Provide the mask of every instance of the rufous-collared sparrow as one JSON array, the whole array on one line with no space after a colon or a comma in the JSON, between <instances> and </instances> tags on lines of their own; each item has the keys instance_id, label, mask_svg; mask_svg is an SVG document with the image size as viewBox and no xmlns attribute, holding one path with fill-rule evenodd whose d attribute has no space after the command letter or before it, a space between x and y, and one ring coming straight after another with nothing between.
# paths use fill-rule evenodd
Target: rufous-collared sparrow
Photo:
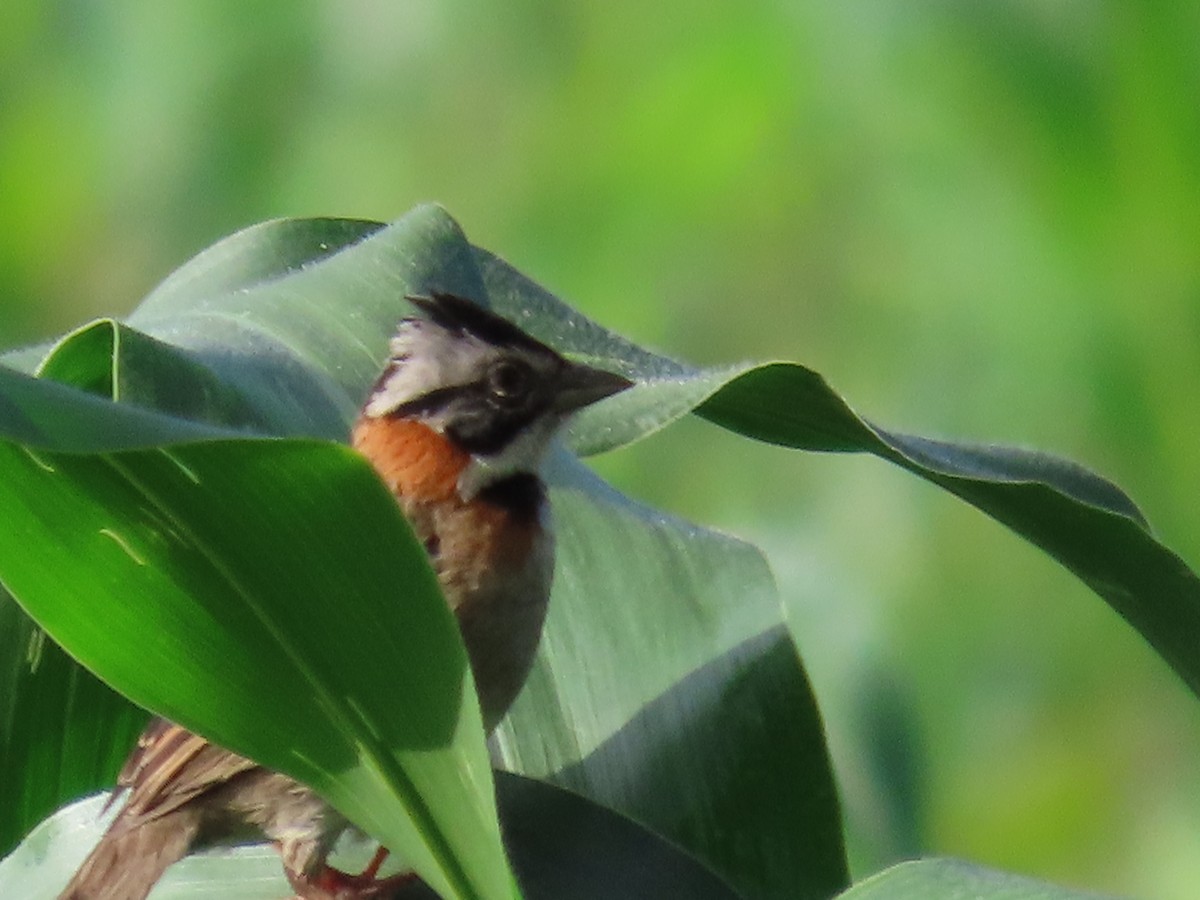
<instances>
[{"instance_id":1,"label":"rufous-collared sparrow","mask_svg":"<svg viewBox=\"0 0 1200 900\"><path fill-rule=\"evenodd\" d=\"M428 297L409 297L424 316L403 319L390 345L390 355L352 430L352 444L371 462L424 543L446 599L456 615L471 664L486 730L492 730L516 697L532 665L548 603L553 566L553 540L539 465L553 436L574 411L631 386L625 377L570 361L504 319L459 296L437 292ZM376 879L379 857L362 875L349 875L327 866L326 858L348 821L310 789L160 718L148 725L117 780L128 793L112 824L60 896L74 900L139 900L147 895L169 865L198 848L260 837L277 843L289 881L300 896L314 898L387 897L395 887L392 879Z\"/></svg>"}]
</instances>

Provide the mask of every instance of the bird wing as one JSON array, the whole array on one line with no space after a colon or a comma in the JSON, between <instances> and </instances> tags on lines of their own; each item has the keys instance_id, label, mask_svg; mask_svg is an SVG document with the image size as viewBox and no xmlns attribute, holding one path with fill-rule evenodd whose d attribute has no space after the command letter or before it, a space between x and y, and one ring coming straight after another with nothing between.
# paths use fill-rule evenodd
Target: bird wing
<instances>
[{"instance_id":1,"label":"bird wing","mask_svg":"<svg viewBox=\"0 0 1200 900\"><path fill-rule=\"evenodd\" d=\"M118 776L118 787L128 789L128 797L120 816L126 827L133 827L146 820L166 815L205 791L223 785L236 775L258 767L254 762L217 746L179 726L160 718L155 718L145 729Z\"/></svg>"}]
</instances>

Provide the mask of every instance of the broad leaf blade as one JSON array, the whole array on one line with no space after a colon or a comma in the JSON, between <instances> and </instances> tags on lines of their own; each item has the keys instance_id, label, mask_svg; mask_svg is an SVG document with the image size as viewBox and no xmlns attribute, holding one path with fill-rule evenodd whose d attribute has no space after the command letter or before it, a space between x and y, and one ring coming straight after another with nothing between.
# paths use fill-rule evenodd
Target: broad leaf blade
<instances>
[{"instance_id":1,"label":"broad leaf blade","mask_svg":"<svg viewBox=\"0 0 1200 900\"><path fill-rule=\"evenodd\" d=\"M85 671L45 635L4 592L0 591L0 658L4 666L0 696L7 705L0 717L0 757L4 771L28 773L28 777L7 780L0 819L0 852L6 851L30 828L65 799L81 796L112 782L147 715ZM36 380L0 367L0 432L36 447L57 447L83 452L135 447L234 434L221 426L204 427L184 417L196 411L193 403L163 403L167 415L124 405L116 406L96 397L121 393L116 351L123 328L125 356L140 359L152 353L129 352L138 337L113 321L101 321L80 329L39 356L38 368L48 379ZM157 379L158 389L182 386L181 374L196 371L175 357L157 370L170 376ZM187 397L208 397L222 394L218 386L204 385L212 390L190 392ZM167 346L152 342L143 348L167 358ZM83 389L74 391L57 380ZM194 416L217 421L220 416Z\"/></svg>"},{"instance_id":2,"label":"broad leaf blade","mask_svg":"<svg viewBox=\"0 0 1200 900\"><path fill-rule=\"evenodd\" d=\"M815 449L859 450L880 456L969 502L1048 553L1102 597L1149 641L1195 693L1200 689L1200 581L1184 561L1154 538L1135 504L1112 483L1068 461L1045 454L1011 448L955 444L896 433L877 427L855 415L816 375L795 365L776 364L751 373L717 394L697 411L719 424L771 442L807 447L826 438L826 446ZM804 420L797 422L791 411L798 384L814 392L823 411L817 427ZM773 406L781 411L773 421L763 411Z\"/></svg>"},{"instance_id":3,"label":"broad leaf blade","mask_svg":"<svg viewBox=\"0 0 1200 900\"><path fill-rule=\"evenodd\" d=\"M38 377L66 384L105 398L186 420L244 432L266 434L271 423L240 395L182 349L155 339L125 324L109 319L102 319L83 326L60 340L45 357L38 370Z\"/></svg>"},{"instance_id":4,"label":"broad leaf blade","mask_svg":"<svg viewBox=\"0 0 1200 900\"><path fill-rule=\"evenodd\" d=\"M482 734L460 640L423 553L391 498L362 459L344 448L309 442L239 441L97 456L65 455L0 445L0 507L5 510L0 550L5 585L65 646L134 700L203 732L222 744L313 784L356 822L392 847L447 897L509 896L509 886L494 815ZM351 647L356 664L345 665Z\"/></svg>"},{"instance_id":5,"label":"broad leaf blade","mask_svg":"<svg viewBox=\"0 0 1200 900\"><path fill-rule=\"evenodd\" d=\"M116 404L76 389L0 367L0 437L32 447L50 448L64 452L89 453L150 447L169 443L238 436L235 430L191 421L129 405Z\"/></svg>"},{"instance_id":6,"label":"broad leaf blade","mask_svg":"<svg viewBox=\"0 0 1200 900\"><path fill-rule=\"evenodd\" d=\"M554 598L537 667L496 740L504 759L515 770L552 780L605 803L671 837L709 865L744 895L752 897L827 897L848 883L838 804L820 717L792 643L782 626L779 598L762 557L750 546L635 504L603 486L582 467L565 463L553 469L560 553Z\"/></svg>"},{"instance_id":7,"label":"broad leaf blade","mask_svg":"<svg viewBox=\"0 0 1200 900\"><path fill-rule=\"evenodd\" d=\"M148 716L82 668L45 634L9 596L0 591L0 728L0 771L15 773L0 784L0 858L66 797L84 796L99 784L112 784L124 758Z\"/></svg>"},{"instance_id":8,"label":"broad leaf blade","mask_svg":"<svg viewBox=\"0 0 1200 900\"><path fill-rule=\"evenodd\" d=\"M467 246L451 219L434 207L416 212L391 230L392 240L367 250L383 277L375 277L378 318L364 325L360 312L346 308L347 284L363 275L353 264L342 272L342 283L291 296L289 276L360 240L382 225L322 220L266 223L226 239L173 274L136 313L182 340L181 345L161 341L122 323L103 321L83 327L51 347L9 354L4 358L89 391L129 401L119 406L0 368L0 432L30 445L86 452L135 448L244 433L244 428L285 434L306 433L345 438L347 413L359 403L396 320L405 313L404 286L392 283L393 272L450 269ZM116 769L109 761L98 768L91 762L95 744L106 748L105 759L119 758L131 745L129 722L143 716L98 685L90 693L111 698L113 731L85 719L73 728L71 717L59 721L59 737L43 732L46 717L18 702L4 724L2 757L21 762L22 772L61 768L60 777L43 779L27 804L5 803L0 830L5 848L61 801L109 784ZM67 710L79 683L89 681L60 653L47 653L35 685L15 654L40 631L0 593L0 603L16 625L5 633L14 649L12 669L0 695L16 698L38 689L38 709ZM359 379L352 396L336 389L337 372L346 368L345 355L334 349L322 359L329 369L304 364L304 352L320 357L320 345L296 351L272 335L272 322L290 321L331 305L359 326L344 343ZM74 748L81 724L89 729L82 753L60 755L58 748ZM469 290L469 275L448 287ZM286 297L282 304L270 296L273 284ZM406 261L405 241L418 245ZM29 738L41 733L45 739L34 747ZM223 347L220 335L233 336Z\"/></svg>"},{"instance_id":9,"label":"broad leaf blade","mask_svg":"<svg viewBox=\"0 0 1200 900\"><path fill-rule=\"evenodd\" d=\"M271 433L345 439L347 427L378 373L397 321L412 311L404 295L443 289L479 299L485 295L467 242L456 222L437 206L421 207L392 224L372 231L367 223L357 223L363 239L338 245L326 240L331 220L278 221L242 231L193 260L148 297L128 319L128 325L184 350L269 420ZM233 289L213 290L225 280L215 270L223 260L234 260L238 268L255 268L254 257L265 246L273 257L257 267L263 274L249 285L232 275Z\"/></svg>"},{"instance_id":10,"label":"broad leaf blade","mask_svg":"<svg viewBox=\"0 0 1200 900\"><path fill-rule=\"evenodd\" d=\"M989 869L954 859L926 859L899 864L858 883L838 896L840 900L957 900L968 897L978 900L1101 900L1101 895L1062 887L1020 876Z\"/></svg>"}]
</instances>

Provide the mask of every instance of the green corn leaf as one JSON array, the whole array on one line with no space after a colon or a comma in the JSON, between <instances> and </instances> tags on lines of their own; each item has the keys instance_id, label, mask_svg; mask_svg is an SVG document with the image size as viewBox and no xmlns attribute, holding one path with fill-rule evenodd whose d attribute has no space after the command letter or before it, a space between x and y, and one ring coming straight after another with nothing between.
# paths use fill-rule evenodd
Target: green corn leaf
<instances>
[{"instance_id":1,"label":"green corn leaf","mask_svg":"<svg viewBox=\"0 0 1200 900\"><path fill-rule=\"evenodd\" d=\"M1100 900L1100 895L1053 885L1025 877L993 870L952 859L926 859L899 864L858 883L838 896L839 900L957 900L968 897L978 900Z\"/></svg>"},{"instance_id":2,"label":"green corn leaf","mask_svg":"<svg viewBox=\"0 0 1200 900\"><path fill-rule=\"evenodd\" d=\"M137 429L94 426L70 435L70 450L120 451L111 433L129 434L134 446L253 433L341 437L375 375L396 319L406 313L405 292L446 289L481 297L483 288L473 251L444 212L428 207L387 228L374 229L321 221L309 223L310 236L294 223L270 223L219 244L176 273L125 323L97 322L62 341L41 362L42 374L129 400L114 407L71 392L71 404L148 420ZM745 732L744 747L731 740L692 763L697 798L675 817L654 810L664 799L641 789L647 773L628 766L628 789L611 777L604 794L629 815L654 821L660 831L721 872L734 885L767 883L784 892L800 862L789 850L798 843L814 847L807 860L820 859L810 879L825 896L846 882L839 819L819 718L790 642L778 631L781 609L761 557L744 545L646 511L630 517L627 502L564 459L552 474L563 548L552 616L546 639L570 624L571 595L586 600L593 592L571 569L616 527L644 527L650 539L637 551L649 561L603 587L606 594L635 595L646 588L636 580L647 571L687 568L687 557L720 554L741 563L723 578L696 577L662 599L676 608L664 624L692 643L661 663L655 648L623 639L644 632L635 617L623 617L595 646L629 645L618 663L644 682L627 695L613 697L585 752L593 755L652 699L677 692L676 683L697 668L711 664L696 697L662 704L698 719L679 734L712 735L718 710L731 708L731 693L773 718ZM101 638L96 632L78 639L74 652L133 697L231 746L318 783L332 797L348 789L316 771L290 770L265 747L281 735L260 736L256 710L231 723L227 711L252 701L216 679L205 687L209 700L159 684L135 685L154 676L87 655L82 645ZM746 834L752 852L732 853L723 844L713 813L732 814L750 773L727 767L760 743L763 727L778 732L785 721L778 753L755 775L757 796L769 797L791 829ZM289 442L241 441L178 447L136 458L135 478L166 477L175 459L194 472L192 454L248 452L235 448L256 445L267 458ZM44 463L60 433L45 429L12 435L33 445ZM663 745L654 765L698 757L682 740L673 748ZM571 719L564 699L545 710L546 734ZM607 548L589 563L592 570L629 568ZM280 481L276 490L298 492L304 478L326 476L299 466L290 488ZM225 507L229 523L243 522L242 498ZM542 734L530 727L518 740L527 748L540 744ZM71 645L61 621L49 622L54 637ZM182 631L173 653L186 654L196 634L183 638ZM329 729L346 741L344 725L330 720ZM268 247L272 258L256 264L254 253ZM796 758L812 760L809 771L795 771ZM305 455L331 449L304 443ZM293 557L308 564L311 553L297 549ZM395 676L387 686L402 691L405 680ZM75 721L63 718L63 733L73 733ZM205 641L233 639L234 629ZM46 383L47 396L66 389ZM93 468L81 480L102 479ZM100 506L125 500L104 496ZM581 762L582 752L558 768ZM320 258L303 257L322 247ZM160 412L130 405L135 400Z\"/></svg>"},{"instance_id":3,"label":"green corn leaf","mask_svg":"<svg viewBox=\"0 0 1200 900\"><path fill-rule=\"evenodd\" d=\"M11 440L43 450L24 459L47 462L46 448L141 458L154 477L165 477L160 445L220 437L217 447L291 447L290 442L228 441L235 434L306 436L340 440L372 381L407 293L450 290L483 300L563 351L638 378L638 386L583 413L567 441L579 453L601 452L645 437L691 411L750 437L798 449L873 453L967 500L1042 548L1100 593L1147 638L1194 690L1200 674L1190 649L1200 637L1200 590L1194 573L1151 535L1134 504L1110 483L1070 463L1024 450L951 444L895 433L861 418L815 373L796 364L776 363L700 370L641 349L590 322L492 255L470 246L446 213L427 206L389 226L332 219L267 223L219 243L176 272L125 322L86 326L52 350L6 357L90 391L108 392L128 401L115 406L12 373L0 372L0 426ZM846 885L837 805L818 713L786 632L770 576L756 550L622 499L563 453L550 470L560 549L554 598L539 660L527 689L497 737L498 753L513 769L557 781L650 826L696 856L748 897L829 896ZM248 751L254 740L190 696L150 696L122 683L122 690ZM70 662L62 656L55 688L65 708ZM325 473L299 465L291 489ZM285 452L324 454L337 449L303 442ZM19 723L10 723L4 749L19 745ZM18 664L11 684L20 689L29 681ZM88 469L81 492L104 480ZM75 733L77 718L63 716L63 735Z\"/></svg>"}]
</instances>

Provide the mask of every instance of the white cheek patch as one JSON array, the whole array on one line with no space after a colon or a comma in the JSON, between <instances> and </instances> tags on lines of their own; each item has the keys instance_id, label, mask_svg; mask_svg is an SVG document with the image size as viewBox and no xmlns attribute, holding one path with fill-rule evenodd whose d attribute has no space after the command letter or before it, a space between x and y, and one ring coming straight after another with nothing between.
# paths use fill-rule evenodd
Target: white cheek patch
<instances>
[{"instance_id":1,"label":"white cheek patch","mask_svg":"<svg viewBox=\"0 0 1200 900\"><path fill-rule=\"evenodd\" d=\"M476 382L497 351L471 335L451 334L422 322L409 322L391 341L391 360L388 373L364 405L365 414L374 418L387 415L406 403L413 401L436 389L470 384Z\"/></svg>"},{"instance_id":2,"label":"white cheek patch","mask_svg":"<svg viewBox=\"0 0 1200 900\"><path fill-rule=\"evenodd\" d=\"M368 416L377 417L385 416L407 402L427 392L421 386L435 383L441 367L433 361L424 359L410 359L399 365L393 365L386 377L372 394L363 409Z\"/></svg>"}]
</instances>

